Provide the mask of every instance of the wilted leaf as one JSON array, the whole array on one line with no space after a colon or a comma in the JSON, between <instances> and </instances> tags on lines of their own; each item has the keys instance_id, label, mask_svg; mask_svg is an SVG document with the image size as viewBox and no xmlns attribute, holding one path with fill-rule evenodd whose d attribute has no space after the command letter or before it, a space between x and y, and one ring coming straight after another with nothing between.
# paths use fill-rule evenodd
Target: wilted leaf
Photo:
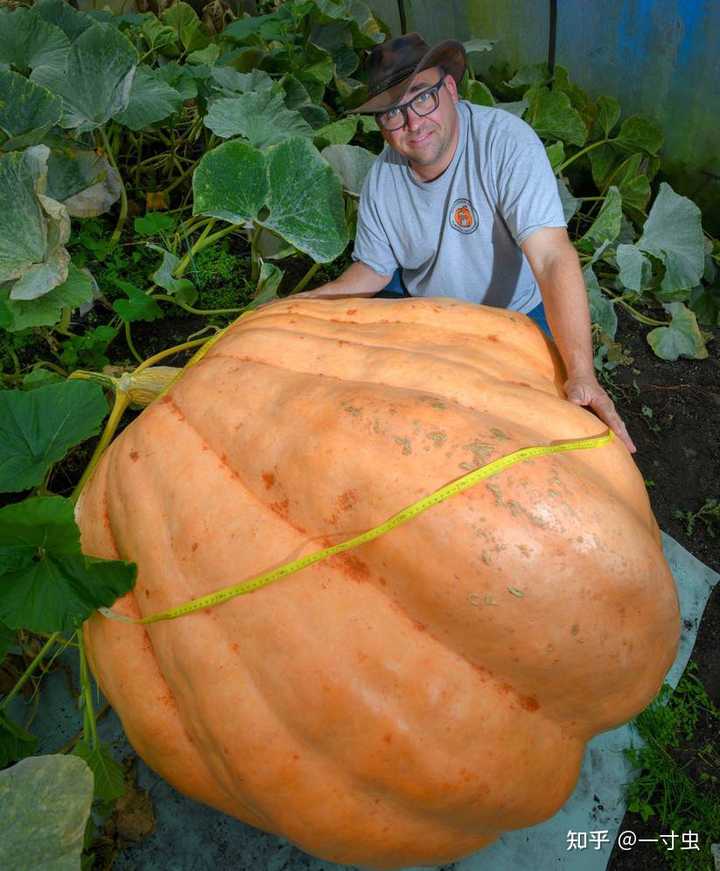
<instances>
[{"instance_id":1,"label":"wilted leaf","mask_svg":"<svg viewBox=\"0 0 720 871\"><path fill-rule=\"evenodd\" d=\"M113 25L95 24L82 33L71 46L64 69L60 70L39 67L33 71L32 78L63 99L63 113L62 126L83 132L96 129L127 107L134 73L137 62L137 53L131 42Z\"/></svg>"},{"instance_id":2,"label":"wilted leaf","mask_svg":"<svg viewBox=\"0 0 720 871\"><path fill-rule=\"evenodd\" d=\"M182 96L159 76L155 70L145 65L140 65L136 69L132 84L128 105L124 110L115 115L115 120L132 130L137 131L163 120L181 108L183 100Z\"/></svg>"},{"instance_id":3,"label":"wilted leaf","mask_svg":"<svg viewBox=\"0 0 720 871\"><path fill-rule=\"evenodd\" d=\"M376 158L375 154L359 146L345 145L330 145L321 152L322 156L335 171L343 186L344 190L354 195L359 196L366 177Z\"/></svg>"},{"instance_id":4,"label":"wilted leaf","mask_svg":"<svg viewBox=\"0 0 720 871\"><path fill-rule=\"evenodd\" d=\"M314 131L298 112L286 108L281 95L267 90L257 93L248 93L228 98L221 98L211 101L207 114L204 119L204 124L222 139L240 135L249 140L251 144L261 148L278 143L290 137L299 135L311 137Z\"/></svg>"},{"instance_id":5,"label":"wilted leaf","mask_svg":"<svg viewBox=\"0 0 720 871\"><path fill-rule=\"evenodd\" d=\"M672 319L669 326L656 328L647 333L647 340L657 356L665 360L674 361L681 357L696 359L704 359L708 357L708 353L703 336L698 326L695 314L691 311L681 302L665 304L664 308L670 313Z\"/></svg>"},{"instance_id":6,"label":"wilted leaf","mask_svg":"<svg viewBox=\"0 0 720 871\"><path fill-rule=\"evenodd\" d=\"M86 826L90 813L93 794L92 775L86 763L76 757L58 754L35 757L24 760L0 773L0 814L4 823L0 830L0 854L7 869L42 869L46 871L79 871Z\"/></svg>"},{"instance_id":7,"label":"wilted leaf","mask_svg":"<svg viewBox=\"0 0 720 871\"><path fill-rule=\"evenodd\" d=\"M74 520L74 503L59 496L33 497L0 509L0 618L7 626L42 633L74 630L99 607L108 607L133 587L136 572L133 564L121 561L103 560L83 555L80 550L80 532ZM31 397L49 387L30 392Z\"/></svg>"},{"instance_id":8,"label":"wilted leaf","mask_svg":"<svg viewBox=\"0 0 720 871\"><path fill-rule=\"evenodd\" d=\"M113 758L107 746L100 744L92 747L85 741L79 741L73 749L73 755L83 760L88 766L93 774L94 786L94 798L103 801L115 801L125 792L124 775L123 769Z\"/></svg>"},{"instance_id":9,"label":"wilted leaf","mask_svg":"<svg viewBox=\"0 0 720 871\"><path fill-rule=\"evenodd\" d=\"M47 132L59 122L62 112L62 106L59 98L20 74L7 70L0 70L0 134L4 134L7 138L0 146L5 151L20 149L39 143Z\"/></svg>"},{"instance_id":10,"label":"wilted leaf","mask_svg":"<svg viewBox=\"0 0 720 871\"><path fill-rule=\"evenodd\" d=\"M0 492L18 492L39 484L51 466L65 455L70 448L97 433L108 409L102 390L91 382L67 381L28 392L12 390L0 391Z\"/></svg>"},{"instance_id":11,"label":"wilted leaf","mask_svg":"<svg viewBox=\"0 0 720 871\"><path fill-rule=\"evenodd\" d=\"M704 239L699 208L689 199L676 194L668 184L663 181L644 227L642 236L637 243L638 248L662 260L666 268L661 289L668 291L692 288L699 284L704 270Z\"/></svg>"}]
</instances>

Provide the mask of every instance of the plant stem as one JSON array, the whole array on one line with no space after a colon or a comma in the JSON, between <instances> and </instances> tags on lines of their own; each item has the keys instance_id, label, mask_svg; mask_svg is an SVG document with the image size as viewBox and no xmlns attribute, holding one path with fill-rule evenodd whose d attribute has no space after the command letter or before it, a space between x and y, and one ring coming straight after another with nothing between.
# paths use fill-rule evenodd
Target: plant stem
<instances>
[{"instance_id":1,"label":"plant stem","mask_svg":"<svg viewBox=\"0 0 720 871\"><path fill-rule=\"evenodd\" d=\"M22 689L42 661L45 655L56 642L57 638L60 636L60 632L54 632L48 639L39 652L25 670L23 674L9 693L0 703L0 712L3 711Z\"/></svg>"},{"instance_id":2,"label":"plant stem","mask_svg":"<svg viewBox=\"0 0 720 871\"><path fill-rule=\"evenodd\" d=\"M78 634L78 641L80 664L81 695L83 702L83 714L84 732L85 738L94 750L98 745L98 741L97 728L94 707L92 697L92 689L84 644L84 639L81 630Z\"/></svg>"},{"instance_id":3,"label":"plant stem","mask_svg":"<svg viewBox=\"0 0 720 871\"><path fill-rule=\"evenodd\" d=\"M307 284L319 269L321 265L318 261L310 267L302 278L289 294L291 295L300 292Z\"/></svg>"},{"instance_id":4,"label":"plant stem","mask_svg":"<svg viewBox=\"0 0 720 871\"><path fill-rule=\"evenodd\" d=\"M189 313L200 315L207 315L232 314L243 311L245 307L228 308L212 310L203 310L194 308L169 295L161 294L155 294L154 299L173 303Z\"/></svg>"},{"instance_id":5,"label":"plant stem","mask_svg":"<svg viewBox=\"0 0 720 871\"><path fill-rule=\"evenodd\" d=\"M124 322L124 327L126 342L131 352L134 357L138 362L142 362L144 358L140 356L135 347L132 339L130 323L127 321Z\"/></svg>"},{"instance_id":6,"label":"plant stem","mask_svg":"<svg viewBox=\"0 0 720 871\"><path fill-rule=\"evenodd\" d=\"M109 161L118 174L120 180L121 194L121 204L117 222L108 247L108 252L113 249L119 240L128 214L128 205L127 192L114 155L104 125L99 128L105 150Z\"/></svg>"},{"instance_id":7,"label":"plant stem","mask_svg":"<svg viewBox=\"0 0 720 871\"><path fill-rule=\"evenodd\" d=\"M257 245L262 229L261 225L256 225L251 236L251 280L254 284L258 281L260 272L259 257Z\"/></svg>"},{"instance_id":8,"label":"plant stem","mask_svg":"<svg viewBox=\"0 0 720 871\"><path fill-rule=\"evenodd\" d=\"M122 390L116 390L114 405L100 439L90 460L70 498L70 502L76 502L85 484L92 474L102 454L112 438L122 417L130 402L128 394Z\"/></svg>"},{"instance_id":9,"label":"plant stem","mask_svg":"<svg viewBox=\"0 0 720 871\"><path fill-rule=\"evenodd\" d=\"M600 146L608 143L612 141L609 137L592 143L573 155L564 162L555 170L556 174L560 173L564 169L580 157Z\"/></svg>"},{"instance_id":10,"label":"plant stem","mask_svg":"<svg viewBox=\"0 0 720 871\"><path fill-rule=\"evenodd\" d=\"M211 235L207 234L216 221L214 221L206 227L199 239L195 242L190 251L180 262L173 273L174 277L180 277L185 271L195 256L218 240L238 230L238 225L232 224L225 228Z\"/></svg>"}]
</instances>

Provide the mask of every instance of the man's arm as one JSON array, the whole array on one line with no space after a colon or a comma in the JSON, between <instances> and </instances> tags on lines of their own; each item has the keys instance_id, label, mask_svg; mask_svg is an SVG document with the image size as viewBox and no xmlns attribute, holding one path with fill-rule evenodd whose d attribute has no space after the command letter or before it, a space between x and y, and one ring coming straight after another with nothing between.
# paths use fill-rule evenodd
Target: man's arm
<instances>
[{"instance_id":1,"label":"man's arm","mask_svg":"<svg viewBox=\"0 0 720 871\"><path fill-rule=\"evenodd\" d=\"M371 297L384 288L390 280L392 276L381 275L362 262L355 261L336 279L312 290L294 294L289 298L323 298L327 299L353 297Z\"/></svg>"},{"instance_id":2,"label":"man's arm","mask_svg":"<svg viewBox=\"0 0 720 871\"><path fill-rule=\"evenodd\" d=\"M597 381L594 370L591 326L586 289L577 254L564 228L541 228L530 235L521 246L540 288L550 328L565 365L568 377L564 386L568 400L582 406L588 406L607 424L633 453L636 449L611 399Z\"/></svg>"}]
</instances>

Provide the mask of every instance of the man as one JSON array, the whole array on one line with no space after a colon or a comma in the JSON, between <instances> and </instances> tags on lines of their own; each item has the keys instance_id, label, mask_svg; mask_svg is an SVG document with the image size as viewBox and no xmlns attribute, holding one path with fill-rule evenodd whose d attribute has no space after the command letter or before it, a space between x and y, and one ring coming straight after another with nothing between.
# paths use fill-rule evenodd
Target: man
<instances>
[{"instance_id":1,"label":"man","mask_svg":"<svg viewBox=\"0 0 720 871\"><path fill-rule=\"evenodd\" d=\"M506 112L459 101L458 86L467 66L462 43L449 39L430 49L418 34L408 34L373 48L369 61L368 91L371 99L353 111L374 114L388 147L374 163L362 191L352 264L338 279L297 296L328 298L373 296L384 289L399 266L410 296L449 296L525 312L544 326L545 315L567 370L566 393L569 401L591 408L634 453L635 447L618 413L595 377L587 295L577 255L568 237L557 185L541 141L527 123Z\"/></svg>"}]
</instances>

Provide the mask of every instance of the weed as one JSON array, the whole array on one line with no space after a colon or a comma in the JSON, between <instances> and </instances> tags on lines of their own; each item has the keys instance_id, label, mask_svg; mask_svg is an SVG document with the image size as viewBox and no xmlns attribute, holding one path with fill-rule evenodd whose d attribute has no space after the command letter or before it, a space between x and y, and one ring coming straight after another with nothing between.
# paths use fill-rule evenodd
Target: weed
<instances>
[{"instance_id":1,"label":"weed","mask_svg":"<svg viewBox=\"0 0 720 871\"><path fill-rule=\"evenodd\" d=\"M697 749L688 749L686 745L694 740L699 726L715 735L717 728L714 721L720 722L720 710L714 705L697 676L695 664L691 662L674 692L666 683L657 698L633 723L645 746L626 749L626 756L639 773L638 778L625 787L628 810L639 814L643 820L656 819L658 834L694 832L699 835L700 851L671 851L663 844L659 844L671 868L686 871L690 869L706 870L711 864L709 845L720 840L720 754L710 742Z\"/></svg>"},{"instance_id":2,"label":"weed","mask_svg":"<svg viewBox=\"0 0 720 871\"><path fill-rule=\"evenodd\" d=\"M700 508L696 512L677 510L673 512L673 516L677 519L684 521L687 535L691 537L694 533L697 521L702 521L708 534L714 538L720 533L720 499L714 498L708 498Z\"/></svg>"}]
</instances>

